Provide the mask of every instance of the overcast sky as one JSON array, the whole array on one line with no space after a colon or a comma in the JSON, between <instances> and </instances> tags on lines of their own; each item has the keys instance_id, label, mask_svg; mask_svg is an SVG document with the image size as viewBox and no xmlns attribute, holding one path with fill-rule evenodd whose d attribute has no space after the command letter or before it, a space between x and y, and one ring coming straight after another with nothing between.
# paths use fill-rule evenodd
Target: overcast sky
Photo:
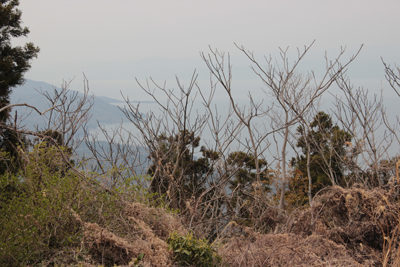
<instances>
[{"instance_id":1,"label":"overcast sky","mask_svg":"<svg viewBox=\"0 0 400 267\"><path fill-rule=\"evenodd\" d=\"M192 70L204 68L199 56L199 52L208 50L209 45L232 54L233 65L240 68L249 66L234 44L242 45L260 55L276 54L278 47L288 47L292 51L316 40L307 61L306 68L324 68L323 57L326 50L333 58L343 45L347 47L347 59L364 43L364 47L356 62L350 67L355 81L363 81L370 86L378 86L384 75L380 56L391 64L400 63L400 18L398 14L400 9L400 1L350 0L291 0L269 1L203 0L199 1L181 0L20 0L20 8L23 12L22 19L31 32L27 39L17 41L16 43L31 41L41 49L39 57L32 62L32 69L26 74L26 78L58 85L65 79L76 77L78 88L84 71L90 82L92 91L99 95L120 98L119 94L120 90L134 98L140 95L134 81L135 76L141 79L152 76L160 80L173 80L175 74L184 79L188 79ZM238 77L246 80L247 74L243 76L236 70Z\"/></svg>"}]
</instances>

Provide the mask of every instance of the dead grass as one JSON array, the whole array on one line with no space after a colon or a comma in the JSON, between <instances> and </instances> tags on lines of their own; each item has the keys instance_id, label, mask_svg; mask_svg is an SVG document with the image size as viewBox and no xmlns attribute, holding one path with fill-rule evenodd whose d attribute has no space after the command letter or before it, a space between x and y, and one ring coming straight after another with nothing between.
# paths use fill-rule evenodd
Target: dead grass
<instances>
[{"instance_id":1,"label":"dead grass","mask_svg":"<svg viewBox=\"0 0 400 267\"><path fill-rule=\"evenodd\" d=\"M242 227L232 224L225 234L219 241L222 245L218 251L224 258L224 263L230 266L400 266L400 252L399 248L400 238L400 206L397 197L397 187L393 184L389 184L384 187L369 190L360 185L355 185L348 189L336 186L328 189L315 200L314 211L316 217L315 224L311 225L311 209L297 210L277 225L278 234L264 234L256 233L252 229ZM277 215L272 214L273 219Z\"/></svg>"},{"instance_id":2,"label":"dead grass","mask_svg":"<svg viewBox=\"0 0 400 267\"><path fill-rule=\"evenodd\" d=\"M358 262L363 265L372 264L378 266L399 266L394 263L398 261L399 230L400 216L400 206L396 196L396 188L393 184L389 184L384 187L369 190L360 185L355 185L348 189L336 186L331 188L325 193L316 199L314 207L314 214L317 214L316 222L314 227L311 226L310 213L309 209L296 214L295 219L289 227L288 232L303 236L307 236L313 233L333 241L337 244L345 246L350 255Z\"/></svg>"},{"instance_id":3,"label":"dead grass","mask_svg":"<svg viewBox=\"0 0 400 267\"><path fill-rule=\"evenodd\" d=\"M83 223L84 233L84 237L81 245L86 248L91 256L89 264L110 266L119 265L126 265L140 254L144 252L145 256L141 263L144 266L170 266L173 264L172 259L172 253L168 249L168 245L166 240L172 231L177 231L182 234L186 232L177 215L169 213L162 209L148 207L139 203L127 203L123 217L118 220L125 223L119 226L126 231L119 230L119 235L115 234L109 230L100 226L96 223L85 222L76 214L74 215L78 222Z\"/></svg>"},{"instance_id":4,"label":"dead grass","mask_svg":"<svg viewBox=\"0 0 400 267\"><path fill-rule=\"evenodd\" d=\"M256 266L351 266L360 266L347 252L345 247L330 240L317 235L313 235L304 237L299 235L291 234L262 234L256 233L247 228L243 230L243 235L220 240L224 245L220 247L219 252L224 258L224 264L228 266L247 266L251 267Z\"/></svg>"}]
</instances>

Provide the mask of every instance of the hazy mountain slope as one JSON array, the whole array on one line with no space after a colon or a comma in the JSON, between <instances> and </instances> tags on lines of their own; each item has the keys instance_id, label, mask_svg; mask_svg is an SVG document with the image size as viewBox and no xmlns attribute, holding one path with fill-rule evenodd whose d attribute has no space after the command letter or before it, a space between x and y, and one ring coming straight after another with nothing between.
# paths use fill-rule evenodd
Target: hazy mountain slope
<instances>
[{"instance_id":1,"label":"hazy mountain slope","mask_svg":"<svg viewBox=\"0 0 400 267\"><path fill-rule=\"evenodd\" d=\"M17 103L26 103L35 107L42 111L46 110L50 105L46 98L37 91L49 92L52 93L55 87L54 86L44 82L39 82L27 79L24 85L14 88L10 99L12 104ZM89 128L93 128L97 127L97 121L101 124L109 124L118 123L123 120L126 121L125 117L118 107L109 103L122 103L122 101L110 98L100 97L94 96L94 104L90 112L92 117L88 124ZM35 125L44 126L45 118L36 113L32 112L26 120L24 124L28 125L28 128L33 129ZM13 110L17 110L19 116L28 112L31 110L24 107L17 107Z\"/></svg>"}]
</instances>

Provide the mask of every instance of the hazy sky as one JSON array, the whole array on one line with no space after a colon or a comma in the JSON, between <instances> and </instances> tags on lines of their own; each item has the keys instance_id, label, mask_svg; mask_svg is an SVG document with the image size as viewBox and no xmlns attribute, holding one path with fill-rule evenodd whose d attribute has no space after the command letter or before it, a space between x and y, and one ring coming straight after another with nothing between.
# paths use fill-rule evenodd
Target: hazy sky
<instances>
[{"instance_id":1,"label":"hazy sky","mask_svg":"<svg viewBox=\"0 0 400 267\"><path fill-rule=\"evenodd\" d=\"M200 1L181 0L20 0L20 8L23 12L22 19L31 32L28 38L15 43L31 41L41 48L40 56L33 61L31 72L26 74L26 78L60 85L63 79L67 80L76 76L76 91L81 85L83 71L90 81L91 88L96 94L119 98L119 90L133 97L140 95L138 87L133 80L135 76L141 78L158 75L157 79L173 80L175 74L186 80L193 70L205 68L199 56L200 51L207 51L209 45L232 54L234 66L243 67L249 66L234 44L242 45L260 55L275 54L279 47L288 47L292 51L316 40L305 67L315 68L324 67L323 57L326 50L332 57L339 52L341 46L347 46L346 59L364 43L364 48L351 70L355 80L361 80L372 86L377 86L384 77L380 56L390 63L400 63L400 49L399 18L400 1L350 0L291 0L269 1L204 0ZM240 76L246 80L247 75Z\"/></svg>"}]
</instances>

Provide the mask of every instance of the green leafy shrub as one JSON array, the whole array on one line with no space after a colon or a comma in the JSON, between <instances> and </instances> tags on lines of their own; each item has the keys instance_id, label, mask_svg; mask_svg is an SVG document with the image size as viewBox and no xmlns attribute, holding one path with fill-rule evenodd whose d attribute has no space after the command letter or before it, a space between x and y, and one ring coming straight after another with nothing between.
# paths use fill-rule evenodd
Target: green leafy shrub
<instances>
[{"instance_id":1,"label":"green leafy shrub","mask_svg":"<svg viewBox=\"0 0 400 267\"><path fill-rule=\"evenodd\" d=\"M144 224L153 226L147 230L160 233L160 229L165 228L164 224L167 219L173 219L164 209L146 208L150 206L162 207L166 205L161 199L138 184L146 177L137 177L127 174L119 177L110 185L109 181L114 178L113 174L124 169L113 169L106 173L101 175L89 172L78 174L67 161L76 166L70 160L68 148L50 146L45 142L36 145L29 151L20 150L21 155L24 160L24 164L18 173L7 173L0 176L0 266L14 266L61 265L68 266L85 262L110 266L117 264L127 264L133 255L137 256L134 250L127 254L124 249L120 249L121 255L117 254L111 249L107 249L90 244L91 237L85 226L86 222L100 229L105 229L120 239L134 243L139 234L132 234L132 230L140 227L129 216L137 219ZM0 159L7 160L9 154L0 152ZM101 243L108 248L113 244ZM154 255L146 254L149 259ZM159 216L164 216L161 222ZM169 230L164 236L168 237ZM167 251L167 243L164 250ZM143 208L139 203L143 203ZM91 239L96 240L96 236Z\"/></svg>"},{"instance_id":2,"label":"green leafy shrub","mask_svg":"<svg viewBox=\"0 0 400 267\"><path fill-rule=\"evenodd\" d=\"M46 147L45 143L35 145L32 151L23 155L26 162L18 174L6 173L0 177L0 211L2 215L0 222L0 248L2 256L0 262L0 266L15 266L27 264L36 264L41 260L52 256L54 252L63 248L79 244L82 234L80 230L80 226L72 216L70 208L76 208L78 199L82 199L83 192L79 186L81 182L77 175L70 171L60 156L60 151L53 147Z\"/></svg>"},{"instance_id":3,"label":"green leafy shrub","mask_svg":"<svg viewBox=\"0 0 400 267\"><path fill-rule=\"evenodd\" d=\"M170 236L167 241L169 245L169 249L173 250L174 260L181 266L188 266L211 267L218 266L221 262L221 258L211 246L206 239L198 239L194 237L192 233L189 233L184 236L180 236L178 233L174 232Z\"/></svg>"}]
</instances>

